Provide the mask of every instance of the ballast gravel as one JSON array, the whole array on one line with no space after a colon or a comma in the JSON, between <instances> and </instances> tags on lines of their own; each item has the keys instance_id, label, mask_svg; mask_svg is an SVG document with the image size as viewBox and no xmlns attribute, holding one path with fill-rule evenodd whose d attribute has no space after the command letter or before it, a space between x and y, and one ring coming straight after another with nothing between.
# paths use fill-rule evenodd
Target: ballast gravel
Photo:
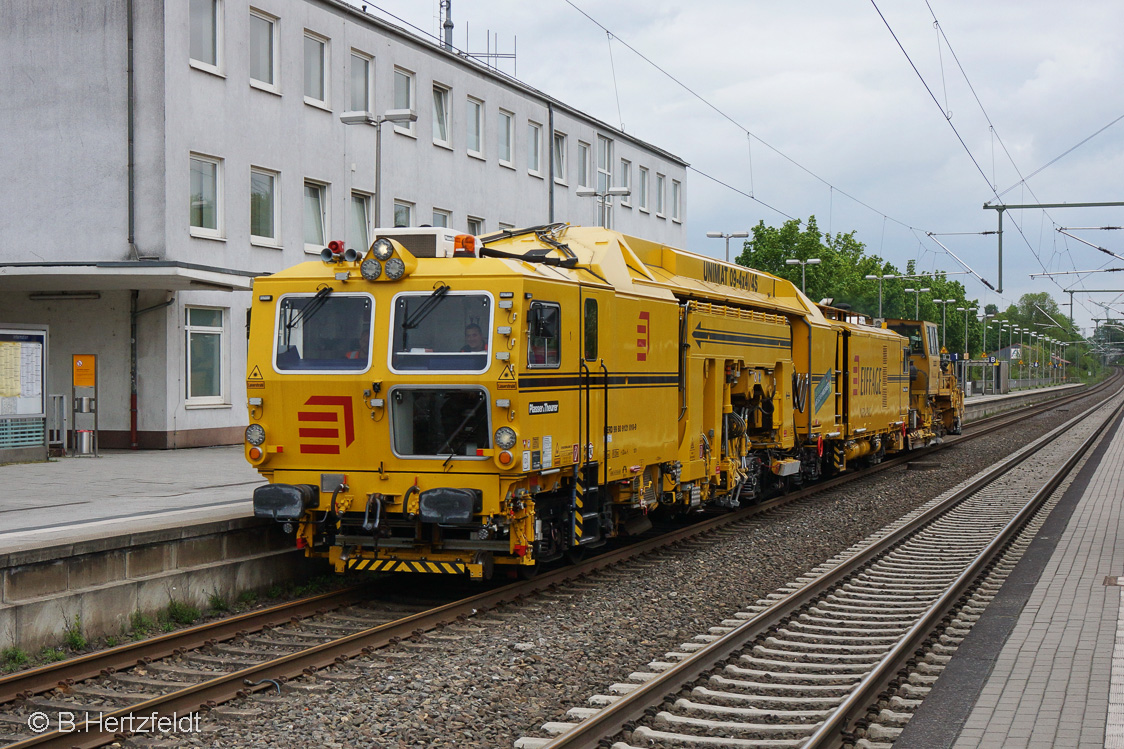
<instances>
[{"instance_id":1,"label":"ballast gravel","mask_svg":"<svg viewBox=\"0 0 1124 749\"><path fill-rule=\"evenodd\" d=\"M405 748L409 747L510 748L521 735L542 735L542 723L565 720L569 708L585 706L590 695L600 694L690 638L841 551L1077 414L1084 406L1074 403L1019 422L1017 426L925 458L941 465L928 470L889 469L846 488L822 493L795 508L773 511L731 530L649 556L564 588L484 614L412 642L402 643L333 669L331 674L301 679L281 696L247 698L230 703L217 715L203 717L201 733L164 737L176 745L233 749L292 746Z\"/></svg>"}]
</instances>

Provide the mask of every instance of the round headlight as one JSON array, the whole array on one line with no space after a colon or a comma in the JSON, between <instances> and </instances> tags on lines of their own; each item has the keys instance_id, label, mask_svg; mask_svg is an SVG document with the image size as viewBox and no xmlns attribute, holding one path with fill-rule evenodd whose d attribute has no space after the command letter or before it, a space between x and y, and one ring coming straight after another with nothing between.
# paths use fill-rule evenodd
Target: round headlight
<instances>
[{"instance_id":1,"label":"round headlight","mask_svg":"<svg viewBox=\"0 0 1124 749\"><path fill-rule=\"evenodd\" d=\"M517 437L516 432L509 427L503 426L496 430L494 435L495 445L500 448L506 450L511 448L515 445Z\"/></svg>"},{"instance_id":2,"label":"round headlight","mask_svg":"<svg viewBox=\"0 0 1124 749\"><path fill-rule=\"evenodd\" d=\"M259 424L250 424L245 431L245 441L254 446L260 446L265 440L266 436L264 428Z\"/></svg>"},{"instance_id":3,"label":"round headlight","mask_svg":"<svg viewBox=\"0 0 1124 749\"><path fill-rule=\"evenodd\" d=\"M391 280L397 280L403 276L405 272L405 264L400 258L394 257L387 261L386 264L385 269L387 277Z\"/></svg>"},{"instance_id":4,"label":"round headlight","mask_svg":"<svg viewBox=\"0 0 1124 749\"><path fill-rule=\"evenodd\" d=\"M360 269L362 277L368 281L372 281L378 278L382 272L382 265L377 259L369 258L361 262Z\"/></svg>"},{"instance_id":5,"label":"round headlight","mask_svg":"<svg viewBox=\"0 0 1124 749\"><path fill-rule=\"evenodd\" d=\"M393 255L393 246L390 240L386 238L380 238L372 244L371 251L378 260L385 261Z\"/></svg>"}]
</instances>

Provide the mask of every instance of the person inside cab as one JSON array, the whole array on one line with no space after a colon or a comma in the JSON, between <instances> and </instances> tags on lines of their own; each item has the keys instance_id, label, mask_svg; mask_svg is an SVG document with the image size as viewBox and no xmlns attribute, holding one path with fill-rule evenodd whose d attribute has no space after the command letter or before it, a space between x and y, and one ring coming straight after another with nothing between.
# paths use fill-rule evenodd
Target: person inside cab
<instances>
[{"instance_id":1,"label":"person inside cab","mask_svg":"<svg viewBox=\"0 0 1124 749\"><path fill-rule=\"evenodd\" d=\"M485 352L487 349L487 342L482 330L481 326L475 323L470 323L465 327L464 336L465 342L460 352Z\"/></svg>"}]
</instances>

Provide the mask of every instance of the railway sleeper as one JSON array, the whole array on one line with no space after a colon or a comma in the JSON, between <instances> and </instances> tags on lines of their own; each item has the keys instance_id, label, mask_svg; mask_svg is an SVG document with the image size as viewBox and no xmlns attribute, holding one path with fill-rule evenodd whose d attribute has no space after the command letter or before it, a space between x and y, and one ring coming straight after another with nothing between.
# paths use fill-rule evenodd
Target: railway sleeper
<instances>
[{"instance_id":1,"label":"railway sleeper","mask_svg":"<svg viewBox=\"0 0 1124 749\"><path fill-rule=\"evenodd\" d=\"M840 633L852 633L860 638L880 636L899 636L909 629L909 625L893 627L826 626L810 623L802 617L785 623L786 628L805 630L810 633L824 633L829 635Z\"/></svg>"},{"instance_id":2,"label":"railway sleeper","mask_svg":"<svg viewBox=\"0 0 1124 749\"><path fill-rule=\"evenodd\" d=\"M769 648L759 645L752 648L755 655L783 660L790 663L805 665L824 663L833 663L837 665L852 664L870 664L877 663L882 657L885 651L870 653L843 653L813 652L799 644L793 649Z\"/></svg>"},{"instance_id":3,"label":"railway sleeper","mask_svg":"<svg viewBox=\"0 0 1124 749\"><path fill-rule=\"evenodd\" d=\"M928 610L929 604L940 596L924 598L919 596L888 598L884 599L878 598L867 598L848 594L838 595L833 594L825 597L824 602L854 608L861 608L861 604L865 604L872 608L879 609L894 609L924 611Z\"/></svg>"},{"instance_id":4,"label":"railway sleeper","mask_svg":"<svg viewBox=\"0 0 1124 749\"><path fill-rule=\"evenodd\" d=\"M861 680L866 671L842 673L838 672L832 673L796 672L765 667L753 668L731 664L724 667L724 672L733 676L750 677L768 683L772 681L780 682L818 684L827 684L835 686L845 685L850 689Z\"/></svg>"},{"instance_id":5,"label":"railway sleeper","mask_svg":"<svg viewBox=\"0 0 1124 749\"><path fill-rule=\"evenodd\" d=\"M750 681L742 679L731 679L717 675L712 675L707 682L713 685L730 689L743 689L751 692L750 696L760 696L762 692L777 692L783 695L792 693L803 694L811 693L822 695L826 697L844 697L849 694L858 679L853 679L844 683L834 684L794 684L760 681ZM753 673L746 669L740 669L745 674Z\"/></svg>"},{"instance_id":6,"label":"railway sleeper","mask_svg":"<svg viewBox=\"0 0 1124 749\"><path fill-rule=\"evenodd\" d=\"M781 628L775 631L780 638L790 639L794 638L818 644L831 645L865 644L884 643L891 645L900 638L897 634L877 636L867 634L857 635L843 635L830 632L800 632L795 629Z\"/></svg>"},{"instance_id":7,"label":"railway sleeper","mask_svg":"<svg viewBox=\"0 0 1124 749\"><path fill-rule=\"evenodd\" d=\"M691 694L719 704L728 703L732 706L746 706L751 705L758 709L769 710L782 709L795 705L817 705L827 707L838 705L845 699L846 693L830 696L810 697L806 695L792 696L768 696L753 694L746 694L714 690L699 686L692 689Z\"/></svg>"},{"instance_id":8,"label":"railway sleeper","mask_svg":"<svg viewBox=\"0 0 1124 749\"><path fill-rule=\"evenodd\" d=\"M804 642L774 637L768 637L765 641L766 645L776 648L793 649L803 648L812 651L821 651L827 653L854 654L882 654L888 651L892 645L890 642L876 645L872 644L835 643L815 642ZM851 638L855 641L860 638ZM883 638L889 640L892 638Z\"/></svg>"},{"instance_id":9,"label":"railway sleeper","mask_svg":"<svg viewBox=\"0 0 1124 749\"><path fill-rule=\"evenodd\" d=\"M805 743L805 738L757 740L732 737L719 739L687 735L670 731L664 731L642 726L632 731L632 740L641 742L645 746L708 747L726 749L750 748L755 749L796 749ZM632 744L616 743L610 749L640 749Z\"/></svg>"},{"instance_id":10,"label":"railway sleeper","mask_svg":"<svg viewBox=\"0 0 1124 749\"><path fill-rule=\"evenodd\" d=\"M756 708L710 704L692 701L685 698L678 698L674 704L675 708L689 714L699 714L737 717L749 720L776 721L784 721L797 724L818 723L831 714L831 710L789 710L785 709L765 710ZM772 722L764 725L774 725Z\"/></svg>"},{"instance_id":11,"label":"railway sleeper","mask_svg":"<svg viewBox=\"0 0 1124 749\"><path fill-rule=\"evenodd\" d=\"M812 674L818 672L822 672L842 674L866 674L869 670L869 663L822 663L774 660L747 655L740 655L738 661L749 665L777 672L783 672L803 674Z\"/></svg>"},{"instance_id":12,"label":"railway sleeper","mask_svg":"<svg viewBox=\"0 0 1124 749\"><path fill-rule=\"evenodd\" d=\"M745 723L736 721L726 721L677 715L668 711L660 711L652 722L657 726L663 725L668 727L691 728L701 731L718 731L735 734L750 734L789 737L805 736L812 733L819 724L811 723L806 725Z\"/></svg>"}]
</instances>

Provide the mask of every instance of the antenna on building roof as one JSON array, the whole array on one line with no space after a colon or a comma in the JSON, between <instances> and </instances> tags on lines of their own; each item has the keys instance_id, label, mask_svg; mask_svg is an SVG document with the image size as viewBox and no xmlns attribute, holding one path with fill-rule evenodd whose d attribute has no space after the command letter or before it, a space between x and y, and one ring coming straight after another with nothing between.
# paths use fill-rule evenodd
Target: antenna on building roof
<instances>
[{"instance_id":1,"label":"antenna on building roof","mask_svg":"<svg viewBox=\"0 0 1124 749\"><path fill-rule=\"evenodd\" d=\"M446 50L451 52L453 50L452 37L454 25L451 19L451 0L440 0L440 11L442 19L443 39L443 45Z\"/></svg>"}]
</instances>

